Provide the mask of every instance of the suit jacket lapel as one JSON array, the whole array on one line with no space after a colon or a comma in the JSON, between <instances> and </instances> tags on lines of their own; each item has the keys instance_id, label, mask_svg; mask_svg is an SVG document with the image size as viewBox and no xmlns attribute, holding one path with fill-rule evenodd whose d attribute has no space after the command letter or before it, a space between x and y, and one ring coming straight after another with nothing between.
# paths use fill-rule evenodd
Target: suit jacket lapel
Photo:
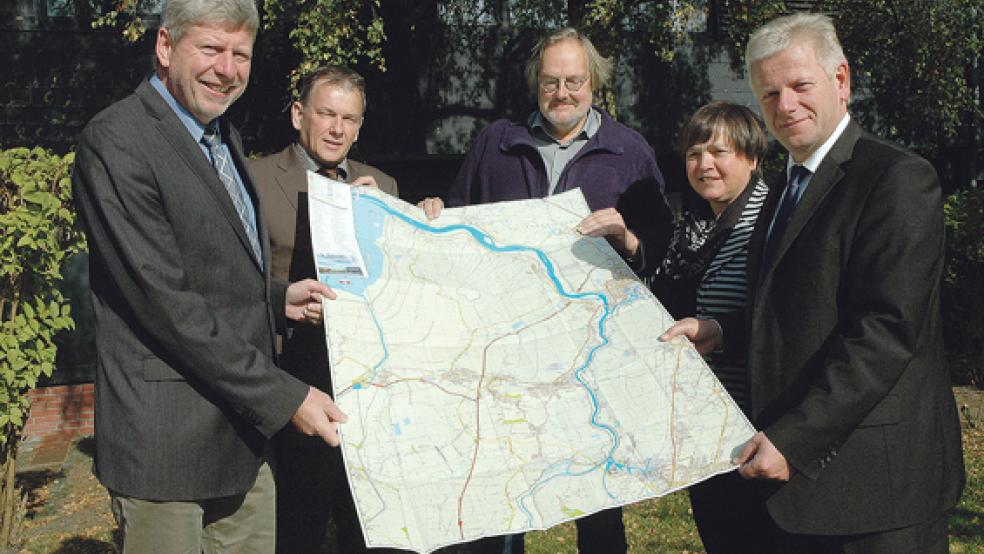
<instances>
[{"instance_id":1,"label":"suit jacket lapel","mask_svg":"<svg viewBox=\"0 0 984 554\"><path fill-rule=\"evenodd\" d=\"M749 246L749 253L746 268L747 305L752 307L763 274L762 259L764 252L766 238L770 224L777 209L785 181L777 174L768 180L769 191L753 231Z\"/></svg>"},{"instance_id":2,"label":"suit jacket lapel","mask_svg":"<svg viewBox=\"0 0 984 554\"><path fill-rule=\"evenodd\" d=\"M302 192L307 192L307 178L306 171L296 154L292 143L279 154L277 162L278 167L282 172L276 176L276 182L291 207L296 211L298 204L298 194Z\"/></svg>"},{"instance_id":3,"label":"suit jacket lapel","mask_svg":"<svg viewBox=\"0 0 984 554\"><path fill-rule=\"evenodd\" d=\"M228 192L212 166L203 154L200 147L192 140L187 130L170 107L148 81L144 81L136 90L137 96L142 100L150 115L156 119L158 130L179 156L201 180L209 194L219 207L220 211L239 237L241 244L247 251L257 264L257 269L261 268L253 253L241 221L236 211ZM241 148L230 139L229 144L237 166L243 176ZM227 125L222 132L229 131Z\"/></svg>"},{"instance_id":4,"label":"suit jacket lapel","mask_svg":"<svg viewBox=\"0 0 984 554\"><path fill-rule=\"evenodd\" d=\"M355 163L349 158L347 165L349 171L346 177L346 182L350 184L356 179L364 175L368 175L368 173L362 173L360 165Z\"/></svg>"},{"instance_id":5,"label":"suit jacket lapel","mask_svg":"<svg viewBox=\"0 0 984 554\"><path fill-rule=\"evenodd\" d=\"M763 276L758 281L763 284L771 279L773 271L824 200L841 181L844 175L842 165L851 159L854 147L861 134L861 128L852 120L822 161L810 181L791 216L768 267L760 268ZM766 232L774 209L769 209L770 218L762 223ZM780 191L773 191L773 202L777 202ZM761 251L754 261L761 263Z\"/></svg>"}]
</instances>

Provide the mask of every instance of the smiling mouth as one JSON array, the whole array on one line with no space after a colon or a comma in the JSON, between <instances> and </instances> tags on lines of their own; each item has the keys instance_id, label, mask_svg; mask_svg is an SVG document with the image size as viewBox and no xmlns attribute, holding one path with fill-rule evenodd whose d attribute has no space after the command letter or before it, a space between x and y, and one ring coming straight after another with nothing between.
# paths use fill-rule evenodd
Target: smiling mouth
<instances>
[{"instance_id":1,"label":"smiling mouth","mask_svg":"<svg viewBox=\"0 0 984 554\"><path fill-rule=\"evenodd\" d=\"M234 85L225 85L225 86L202 82L205 87L211 91L217 94L228 95L235 88Z\"/></svg>"},{"instance_id":2,"label":"smiling mouth","mask_svg":"<svg viewBox=\"0 0 984 554\"><path fill-rule=\"evenodd\" d=\"M793 127L807 120L804 117L803 119L799 119L782 123L779 127L783 129L788 129Z\"/></svg>"}]
</instances>

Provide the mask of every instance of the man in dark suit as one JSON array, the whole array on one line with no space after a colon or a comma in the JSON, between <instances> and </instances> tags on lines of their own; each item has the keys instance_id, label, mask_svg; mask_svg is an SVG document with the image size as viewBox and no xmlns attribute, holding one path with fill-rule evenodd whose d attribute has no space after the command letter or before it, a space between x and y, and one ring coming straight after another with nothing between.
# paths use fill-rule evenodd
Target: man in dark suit
<instances>
[{"instance_id":1,"label":"man in dark suit","mask_svg":"<svg viewBox=\"0 0 984 554\"><path fill-rule=\"evenodd\" d=\"M352 69L331 65L319 68L304 78L296 101L291 104L291 121L298 134L297 140L278 153L251 161L250 166L263 202L263 216L270 231L274 277L314 277L314 269L305 214L301 214L301 235L297 237L298 209L306 210L306 204L299 203L300 193L306 193L309 170L355 186L374 186L392 195L397 196L396 180L378 169L348 158L349 151L358 138L366 107L365 79ZM349 553L366 551L365 544L340 451L286 427L275 439L277 458L277 551L287 554L318 552L324 542L329 518L335 521L338 551ZM324 329L319 327L297 328L283 344L281 367L305 382L325 391L332 391Z\"/></svg>"},{"instance_id":2,"label":"man in dark suit","mask_svg":"<svg viewBox=\"0 0 984 554\"><path fill-rule=\"evenodd\" d=\"M291 104L291 121L298 134L296 141L277 153L250 161L248 166L255 178L263 203L264 218L268 225L273 256L273 276L287 279L294 247L298 193L307 191L307 171L313 171L353 185L374 186L393 196L399 195L395 179L376 168L348 158L349 151L358 138L366 107L365 80L361 75L349 68L330 65L319 68L304 78L297 99Z\"/></svg>"},{"instance_id":3,"label":"man in dark suit","mask_svg":"<svg viewBox=\"0 0 984 554\"><path fill-rule=\"evenodd\" d=\"M754 233L748 262L749 308L743 319L713 321L681 320L663 338L685 333L704 352L720 347L748 350L751 413L760 430L735 459L743 477L760 479L769 517L761 528L774 552L943 553L948 551L944 512L956 504L964 482L959 424L944 362L939 302L944 238L941 192L935 169L925 160L892 143L866 133L849 118L850 72L830 19L818 14L798 14L773 20L751 36L746 51L748 73L769 130L789 152L788 186L773 186Z\"/></svg>"},{"instance_id":4,"label":"man in dark suit","mask_svg":"<svg viewBox=\"0 0 984 554\"><path fill-rule=\"evenodd\" d=\"M88 240L98 362L96 380L96 474L110 492L125 552L274 551L274 484L269 462L268 439L290 420L302 431L337 446L337 423L345 418L327 395L277 368L272 358L275 328L286 326L286 319L320 321L322 297L335 297L330 289L314 280L289 285L270 278L270 257L266 226L256 216L259 206L236 130L221 116L246 88L258 16L253 0L167 0L156 40L157 73L139 86L133 94L98 114L80 135L72 188Z\"/></svg>"}]
</instances>

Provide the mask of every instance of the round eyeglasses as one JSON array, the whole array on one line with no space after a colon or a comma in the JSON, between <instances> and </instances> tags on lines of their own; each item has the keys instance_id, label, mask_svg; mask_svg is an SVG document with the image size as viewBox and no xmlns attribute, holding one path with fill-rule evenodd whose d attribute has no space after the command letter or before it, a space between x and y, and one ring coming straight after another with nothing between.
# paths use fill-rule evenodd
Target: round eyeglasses
<instances>
[{"instance_id":1,"label":"round eyeglasses","mask_svg":"<svg viewBox=\"0 0 984 554\"><path fill-rule=\"evenodd\" d=\"M567 91L572 92L578 92L589 79L589 77L572 77L564 79L563 84ZM553 94L559 89L560 81L555 78L550 78L544 79L540 82L540 87L543 92L549 94Z\"/></svg>"}]
</instances>

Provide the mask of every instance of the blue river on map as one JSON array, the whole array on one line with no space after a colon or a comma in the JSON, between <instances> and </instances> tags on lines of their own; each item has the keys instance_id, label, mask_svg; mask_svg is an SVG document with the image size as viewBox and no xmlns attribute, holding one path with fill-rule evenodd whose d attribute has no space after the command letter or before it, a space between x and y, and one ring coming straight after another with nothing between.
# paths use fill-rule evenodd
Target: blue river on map
<instances>
[{"instance_id":1,"label":"blue river on map","mask_svg":"<svg viewBox=\"0 0 984 554\"><path fill-rule=\"evenodd\" d=\"M600 409L596 394L584 379L582 375L592 362L597 351L609 343L605 330L605 324L611 313L609 301L605 295L596 292L574 293L567 291L557 276L554 264L544 252L535 248L517 245L498 245L490 236L471 226L458 224L442 226L434 226L409 217L376 198L353 191L353 214L357 239L369 275L362 277L332 274L321 275L321 281L333 288L365 298L365 291L381 276L384 257L378 243L384 229L386 217L394 217L419 230L434 234L445 234L461 231L468 233L482 246L493 252L504 253L528 252L537 256L559 295L571 299L594 298L602 304L604 311L598 323L598 334L601 342L590 350L584 364L575 370L574 376L590 397L593 409L590 424L604 431L611 437L612 445L606 460L600 464L577 472L570 470L570 461L561 461L548 468L529 491L520 497L520 507L527 517L528 523L532 524L532 516L525 506L527 499L550 481L559 478L584 475L603 467L605 477L612 469L631 473L648 473L651 468L634 468L615 461L613 455L619 445L619 436L612 427L598 420ZM373 382L378 371L390 356L382 329L371 304L367 302L384 350L382 358L372 367L369 382ZM362 389L364 385L354 384L353 389ZM400 434L398 425L393 431ZM609 492L610 498L617 498Z\"/></svg>"}]
</instances>

